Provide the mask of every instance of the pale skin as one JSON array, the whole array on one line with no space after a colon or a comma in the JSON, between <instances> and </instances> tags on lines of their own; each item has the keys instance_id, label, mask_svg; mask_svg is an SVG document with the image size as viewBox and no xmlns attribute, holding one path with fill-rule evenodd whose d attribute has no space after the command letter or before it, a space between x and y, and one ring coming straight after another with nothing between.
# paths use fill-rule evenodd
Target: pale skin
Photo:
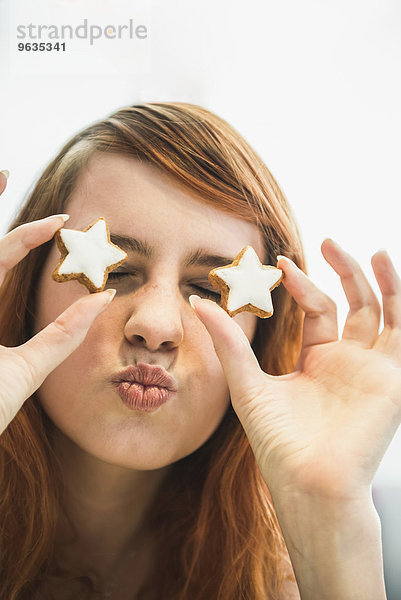
<instances>
[{"instance_id":1,"label":"pale skin","mask_svg":"<svg viewBox=\"0 0 401 600\"><path fill-rule=\"evenodd\" d=\"M137 542L144 509L149 505L171 464L199 448L210 436L221 421L229 402L227 383L209 335L189 304L188 297L201 286L214 291L207 277L210 265L185 266L185 256L201 248L213 254L234 257L244 244L251 243L262 256L263 247L259 232L255 227L229 215L221 213L192 198L153 169L126 158L109 155L93 160L88 172L84 174L66 209L71 216L67 227L82 230L102 214L114 234L133 235L153 248L155 257L149 259L127 249L129 256L124 266L127 275L109 282L118 291L115 300L91 328L82 345L48 376L38 392L39 399L56 426L54 444L63 464L68 513L79 533L79 540L70 549L70 559L80 567L95 568L106 585L126 559L128 550ZM174 398L152 415L128 411L110 384L112 374L135 361L161 365L178 380L179 388ZM87 290L75 280L64 285L52 281L51 273L58 261L59 251L54 247L45 263L38 287L36 331L46 326L77 298L87 296ZM131 592L145 569L136 559L130 562L128 586ZM256 326L256 317L248 312L236 318L251 340ZM68 528L60 522L60 540L68 538ZM115 595L123 600L121 585ZM141 540L141 561L145 554Z\"/></svg>"},{"instance_id":2,"label":"pale skin","mask_svg":"<svg viewBox=\"0 0 401 600\"><path fill-rule=\"evenodd\" d=\"M164 278L153 263L150 272L154 280L143 292L150 302L162 285L175 287L168 310L178 311L183 335L173 339L171 334L157 340L150 329L138 329L140 323L148 323L135 317L142 305L126 320L128 301L117 296L109 308L99 316L83 343L83 339L98 311L105 306L107 292L89 296L77 290L57 305L57 294L53 295L52 307L63 309L75 300L54 326L55 315L44 306L43 331L18 349L2 349L0 365L2 380L11 369L20 387L5 386L1 394L3 430L27 398L55 368L81 344L80 349L108 330L111 321L122 319L125 343L132 344L141 335L148 352L163 348L182 350L187 359L184 365L191 367L190 344L185 355L184 339L196 343L208 351L214 347L216 362L205 362L204 367L212 370L214 381L222 385L221 399L214 413L216 426L226 405L222 374L229 391L232 403L248 437L262 474L270 489L292 562L302 600L379 600L385 598L380 539L380 524L371 499L371 482L378 465L400 422L400 365L401 283L386 252L381 251L372 256L372 267L382 293L380 304L356 261L329 239L322 243L322 255L340 276L350 307L342 339L338 341L335 304L321 291L288 259L280 258L277 265L285 272L283 284L305 312L303 346L296 370L291 374L275 378L262 372L250 346L255 324L248 312L231 319L214 301L195 299L193 313L184 294L176 295L178 279ZM47 408L53 408L53 417L69 435L60 433L60 454L65 456L66 477L83 492L76 505L84 523L86 514L93 514L93 531L88 526L88 543L95 545L102 533L102 508L106 508L112 521L131 494L137 492L145 504L157 487L157 476L138 486L138 472L158 469L161 477L168 464L159 464L157 451L145 450L137 456L138 465L130 464L123 455L103 456L93 440L86 449L83 439L72 440L68 417L55 397ZM50 239L60 225L60 218L25 225L0 240L3 272L17 262L32 247ZM252 230L242 230L241 238L236 230L231 240L252 244L259 253L258 238L252 238ZM120 527L115 540L112 529L101 542L110 543L117 553L124 548ZM183 431L180 443L169 450L170 462L189 450ZM81 486L89 468L95 473L96 493L91 499L90 490ZM168 262L169 275L176 274L181 254L171 251ZM80 469L74 481L68 466L73 457L79 460ZM163 441L163 429L151 429L153 445ZM211 433L204 425L193 444L198 445ZM173 200L182 190L167 187L160 188ZM226 246L208 249L229 252L235 247ZM381 310L384 318L384 330L378 334ZM110 492L116 484L119 492L114 498ZM79 210L74 213L78 221L82 214ZM47 407L44 387L43 402Z\"/></svg>"}]
</instances>

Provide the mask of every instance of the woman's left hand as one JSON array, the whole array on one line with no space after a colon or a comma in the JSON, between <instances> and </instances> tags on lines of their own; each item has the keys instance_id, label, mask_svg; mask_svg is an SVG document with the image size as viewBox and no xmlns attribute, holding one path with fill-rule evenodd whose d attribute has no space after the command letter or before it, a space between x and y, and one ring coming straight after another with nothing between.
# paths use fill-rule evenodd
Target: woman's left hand
<instances>
[{"instance_id":1,"label":"woman's left hand","mask_svg":"<svg viewBox=\"0 0 401 600\"><path fill-rule=\"evenodd\" d=\"M272 376L262 371L246 337L237 323L213 301L203 299L194 301L195 311L211 336L229 386L232 404L245 430L260 469L274 499L293 494L309 495L327 500L351 500L365 497L378 466L401 421L401 282L386 252L381 251L372 256L372 266L382 294L382 308L358 263L332 240L328 239L322 243L322 252L326 260L340 277L350 307L341 340L338 339L336 307L333 301L315 286L303 272L289 259L280 258L278 266L286 273L282 283L305 312L302 348L295 372L281 376ZM384 327L379 336L380 315L383 307Z\"/></svg>"}]
</instances>

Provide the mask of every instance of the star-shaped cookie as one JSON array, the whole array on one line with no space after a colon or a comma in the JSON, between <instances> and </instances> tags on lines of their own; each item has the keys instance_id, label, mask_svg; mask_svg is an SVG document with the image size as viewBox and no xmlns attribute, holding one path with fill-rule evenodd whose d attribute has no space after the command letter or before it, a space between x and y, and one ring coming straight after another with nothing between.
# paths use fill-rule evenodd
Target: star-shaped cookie
<instances>
[{"instance_id":1,"label":"star-shaped cookie","mask_svg":"<svg viewBox=\"0 0 401 600\"><path fill-rule=\"evenodd\" d=\"M273 310L271 291L280 284L283 277L283 271L275 267L262 265L254 249L250 246L245 246L230 265L213 269L208 276L213 286L221 291L221 307L232 317L241 311L249 311L261 318L267 318L272 316Z\"/></svg>"},{"instance_id":2,"label":"star-shaped cookie","mask_svg":"<svg viewBox=\"0 0 401 600\"><path fill-rule=\"evenodd\" d=\"M105 287L109 272L113 271L118 266L127 258L127 253L110 241L110 233L105 219L101 217L82 231L62 228L56 232L55 237L57 245L61 253L60 261L52 274L54 281L61 282L76 279L88 288L91 293L102 291Z\"/></svg>"}]
</instances>

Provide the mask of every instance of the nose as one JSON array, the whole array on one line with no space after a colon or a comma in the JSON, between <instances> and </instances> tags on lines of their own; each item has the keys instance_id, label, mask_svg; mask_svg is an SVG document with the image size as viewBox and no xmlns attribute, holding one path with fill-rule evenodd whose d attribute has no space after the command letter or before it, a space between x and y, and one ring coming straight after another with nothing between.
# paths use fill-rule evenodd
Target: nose
<instances>
[{"instance_id":1,"label":"nose","mask_svg":"<svg viewBox=\"0 0 401 600\"><path fill-rule=\"evenodd\" d=\"M153 283L137 291L135 295L131 296L130 316L125 325L124 334L129 343L135 346L144 347L153 352L162 350L166 351L171 350L179 346L183 339L182 310L182 297L172 289L171 284Z\"/></svg>"}]
</instances>

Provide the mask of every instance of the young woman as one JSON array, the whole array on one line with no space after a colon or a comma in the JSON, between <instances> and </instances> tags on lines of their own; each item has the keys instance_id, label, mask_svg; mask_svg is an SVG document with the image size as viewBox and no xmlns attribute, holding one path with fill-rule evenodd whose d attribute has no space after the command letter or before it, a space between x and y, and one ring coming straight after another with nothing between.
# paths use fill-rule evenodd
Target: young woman
<instances>
[{"instance_id":1,"label":"young woman","mask_svg":"<svg viewBox=\"0 0 401 600\"><path fill-rule=\"evenodd\" d=\"M329 238L321 244L324 257L340 277L350 308L342 338L338 339L335 304L307 278L299 234L286 200L266 166L240 135L224 121L201 107L180 103L152 103L126 108L76 134L46 168L6 236L1 240L0 357L0 560L1 600L99 598L153 600L288 600L300 597L304 600L379 600L385 598L379 519L371 498L371 480L399 424L401 399L401 282L384 250L373 255L372 266L383 296L384 330L378 335L381 307L357 262ZM52 239L58 228L83 229L100 217L105 217L115 241L128 252L128 260L109 276L108 287L117 291L91 294L76 281L58 284L50 277L60 255ZM262 263L276 265L284 271L283 285L273 291L274 315L265 320L245 311L232 318L219 306L219 298L207 279L210 269L229 263L245 245L252 245ZM123 403L113 384L127 368L143 363L161 373L172 384L169 400L154 411L132 410Z\"/></svg>"}]
</instances>

